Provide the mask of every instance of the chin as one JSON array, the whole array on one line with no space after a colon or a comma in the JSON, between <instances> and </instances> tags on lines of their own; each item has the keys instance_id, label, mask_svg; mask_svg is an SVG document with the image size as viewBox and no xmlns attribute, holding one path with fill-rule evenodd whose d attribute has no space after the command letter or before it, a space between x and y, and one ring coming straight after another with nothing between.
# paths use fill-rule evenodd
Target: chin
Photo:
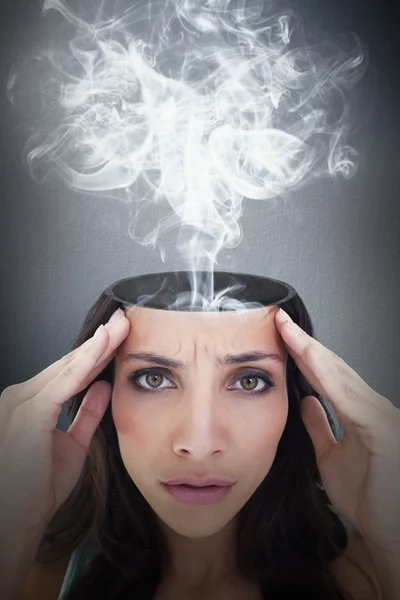
<instances>
[{"instance_id":1,"label":"chin","mask_svg":"<svg viewBox=\"0 0 400 600\"><path fill-rule=\"evenodd\" d=\"M161 500L159 495L151 494L146 494L142 493L153 511L156 518L161 526L166 526L178 534L185 537L196 538L205 538L214 535L224 528L230 522L234 519L241 507L230 507L226 502L204 505L196 505L179 502L172 498L167 497Z\"/></svg>"},{"instance_id":2,"label":"chin","mask_svg":"<svg viewBox=\"0 0 400 600\"><path fill-rule=\"evenodd\" d=\"M204 507L198 507L195 513L192 509L192 515L185 511L175 512L175 514L169 514L168 511L162 511L163 514L157 513L158 518L165 525L179 535L184 537L196 539L205 538L215 535L220 531L225 528L235 515L231 518L218 514L209 507L207 510L203 510Z\"/></svg>"}]
</instances>

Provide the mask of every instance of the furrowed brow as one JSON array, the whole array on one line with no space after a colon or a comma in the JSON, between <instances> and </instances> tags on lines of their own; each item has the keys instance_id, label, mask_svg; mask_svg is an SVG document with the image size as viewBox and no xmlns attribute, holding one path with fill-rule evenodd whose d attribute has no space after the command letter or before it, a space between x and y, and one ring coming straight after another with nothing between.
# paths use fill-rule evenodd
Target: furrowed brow
<instances>
[{"instance_id":1,"label":"furrowed brow","mask_svg":"<svg viewBox=\"0 0 400 600\"><path fill-rule=\"evenodd\" d=\"M248 362L254 362L264 360L268 360L276 362L283 362L282 358L277 353L268 353L256 350L234 355L230 354L221 357L217 357L215 363L218 366L222 366L240 364ZM181 361L178 361L165 356L160 355L150 352L143 352L141 353L128 353L123 355L121 359L123 363L131 361L144 361L170 368L188 368L190 365Z\"/></svg>"}]
</instances>

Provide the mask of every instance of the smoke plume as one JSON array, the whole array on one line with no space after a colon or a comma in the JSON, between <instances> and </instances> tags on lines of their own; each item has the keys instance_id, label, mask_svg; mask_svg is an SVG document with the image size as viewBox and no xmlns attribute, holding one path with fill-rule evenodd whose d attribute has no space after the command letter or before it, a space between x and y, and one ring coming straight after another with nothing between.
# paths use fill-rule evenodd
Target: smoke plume
<instances>
[{"instance_id":1,"label":"smoke plume","mask_svg":"<svg viewBox=\"0 0 400 600\"><path fill-rule=\"evenodd\" d=\"M290 9L278 11L273 1L190 0L136 1L127 9L108 15L103 1L90 19L83 0L76 11L64 0L45 0L43 10L61 31L24 66L13 71L8 84L9 98L18 105L20 90L26 83L26 67L37 74L38 111L27 148L27 159L35 181L43 181L55 173L72 189L95 195L104 194L127 203L130 209L129 236L138 243L158 249L164 262L173 231L178 233L175 247L186 269L213 271L222 248L235 248L242 240L240 221L245 199L277 204L279 198L318 177L349 177L356 171L356 151L346 143L349 132L349 94L365 70L364 52L355 34L334 42L305 32L297 16Z\"/></svg>"}]
</instances>

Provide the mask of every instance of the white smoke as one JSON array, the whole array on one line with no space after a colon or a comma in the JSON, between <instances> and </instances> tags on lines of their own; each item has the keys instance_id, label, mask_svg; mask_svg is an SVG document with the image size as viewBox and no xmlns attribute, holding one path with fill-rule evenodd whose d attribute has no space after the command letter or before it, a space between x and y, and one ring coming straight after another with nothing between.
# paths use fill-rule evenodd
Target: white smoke
<instances>
[{"instance_id":1,"label":"white smoke","mask_svg":"<svg viewBox=\"0 0 400 600\"><path fill-rule=\"evenodd\" d=\"M240 220L244 198L275 203L279 197L319 176L351 176L355 171L356 151L345 143L349 132L349 93L365 69L364 53L356 36L345 44L304 39L302 27L291 10L276 12L271 1L253 0L233 3L229 0L172 0L135 2L126 10L106 18L103 1L93 20L84 19L63 0L45 0L43 11L57 11L71 30L71 40L44 49L34 58L46 67L40 71L39 84L43 113L28 147L28 159L34 178L42 180L55 170L70 188L96 194L105 193L130 204L129 236L145 246L158 247L163 261L167 260L165 240L177 229L179 235L175 246L188 270L214 270L220 249L237 247L242 239ZM9 94L12 101L23 83L23 70L9 77ZM79 11L86 5L81 1Z\"/></svg>"}]
</instances>

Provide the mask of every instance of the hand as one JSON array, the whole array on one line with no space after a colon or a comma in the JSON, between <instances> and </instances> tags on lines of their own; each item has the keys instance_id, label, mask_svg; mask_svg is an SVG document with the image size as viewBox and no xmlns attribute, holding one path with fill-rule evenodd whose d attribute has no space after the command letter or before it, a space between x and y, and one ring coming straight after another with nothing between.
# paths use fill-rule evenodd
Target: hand
<instances>
[{"instance_id":1,"label":"hand","mask_svg":"<svg viewBox=\"0 0 400 600\"><path fill-rule=\"evenodd\" d=\"M322 483L329 498L338 513L354 524L364 539L383 551L400 554L400 411L389 400L373 390L363 379L340 358L296 325L282 309L275 314L275 323L289 353L304 376L316 392L331 403L344 431L343 441L337 442L333 434L324 410L317 398L309 395L301 400L301 412L303 421L313 443ZM282 320L282 315L288 317L288 321Z\"/></svg>"},{"instance_id":2,"label":"hand","mask_svg":"<svg viewBox=\"0 0 400 600\"><path fill-rule=\"evenodd\" d=\"M93 337L28 381L6 388L0 396L0 525L3 533L18 524L18 531L31 536L43 531L60 506L68 497L79 479L90 442L111 398L112 387L108 382L99 381L92 385L85 396L74 420L66 433L55 428L64 402L87 387L113 357L117 348L129 332L130 325L122 310L118 309L114 315L120 319L99 329L98 335Z\"/></svg>"}]
</instances>

